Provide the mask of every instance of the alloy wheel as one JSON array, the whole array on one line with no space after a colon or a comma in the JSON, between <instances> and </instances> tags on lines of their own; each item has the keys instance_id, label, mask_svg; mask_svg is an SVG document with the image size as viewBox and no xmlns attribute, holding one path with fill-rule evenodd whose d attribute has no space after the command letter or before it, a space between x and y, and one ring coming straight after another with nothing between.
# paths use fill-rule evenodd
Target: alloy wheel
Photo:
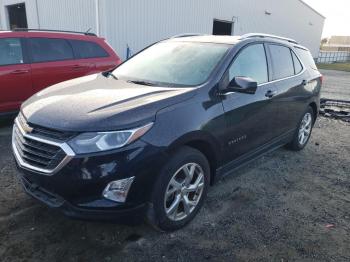
<instances>
[{"instance_id":1,"label":"alloy wheel","mask_svg":"<svg viewBox=\"0 0 350 262\"><path fill-rule=\"evenodd\" d=\"M191 214L198 204L202 196L205 181L204 174L203 170L201 166L195 163L187 163L177 170L170 180L165 193L164 202L164 206L166 214L169 219L174 221L178 221L182 220L186 218Z\"/></svg>"},{"instance_id":2,"label":"alloy wheel","mask_svg":"<svg viewBox=\"0 0 350 262\"><path fill-rule=\"evenodd\" d=\"M310 114L309 112L305 114L302 120L299 128L298 139L300 145L304 145L307 141L311 133L312 125L312 119L311 112Z\"/></svg>"}]
</instances>

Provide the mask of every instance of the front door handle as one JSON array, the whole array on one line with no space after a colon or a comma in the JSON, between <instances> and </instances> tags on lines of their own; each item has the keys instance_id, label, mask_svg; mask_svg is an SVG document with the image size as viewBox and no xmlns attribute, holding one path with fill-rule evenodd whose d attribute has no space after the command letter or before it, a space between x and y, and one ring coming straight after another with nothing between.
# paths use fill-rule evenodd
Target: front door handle
<instances>
[{"instance_id":1,"label":"front door handle","mask_svg":"<svg viewBox=\"0 0 350 262\"><path fill-rule=\"evenodd\" d=\"M302 83L303 86L306 86L308 84L307 80L303 80Z\"/></svg>"},{"instance_id":2,"label":"front door handle","mask_svg":"<svg viewBox=\"0 0 350 262\"><path fill-rule=\"evenodd\" d=\"M12 71L11 74L22 74L29 73L29 70L14 70L16 71Z\"/></svg>"},{"instance_id":3,"label":"front door handle","mask_svg":"<svg viewBox=\"0 0 350 262\"><path fill-rule=\"evenodd\" d=\"M277 91L273 90L268 90L265 95L266 97L271 98L277 94Z\"/></svg>"}]
</instances>

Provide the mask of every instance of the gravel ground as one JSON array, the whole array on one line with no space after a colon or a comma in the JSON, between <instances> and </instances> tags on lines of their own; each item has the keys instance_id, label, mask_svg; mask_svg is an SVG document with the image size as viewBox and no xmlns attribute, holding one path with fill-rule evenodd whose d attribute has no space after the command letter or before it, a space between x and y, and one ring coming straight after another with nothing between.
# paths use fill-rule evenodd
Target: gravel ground
<instances>
[{"instance_id":1,"label":"gravel ground","mask_svg":"<svg viewBox=\"0 0 350 262\"><path fill-rule=\"evenodd\" d=\"M350 73L348 72L339 71L331 70L320 70L321 72L324 76L324 84L323 82L321 97L324 98L334 99L345 100L350 101Z\"/></svg>"},{"instance_id":2,"label":"gravel ground","mask_svg":"<svg viewBox=\"0 0 350 262\"><path fill-rule=\"evenodd\" d=\"M248 166L227 177L211 188L204 207L192 223L182 230L170 234L157 232L146 225L131 226L86 222L71 220L33 200L22 191L15 177L16 172L10 149L10 127L0 128L0 260L5 262L26 261L201 261L346 261L350 261L350 210L350 177L350 124L321 117L316 125L311 139L307 147L301 152L292 152L282 148L261 158Z\"/></svg>"}]
</instances>

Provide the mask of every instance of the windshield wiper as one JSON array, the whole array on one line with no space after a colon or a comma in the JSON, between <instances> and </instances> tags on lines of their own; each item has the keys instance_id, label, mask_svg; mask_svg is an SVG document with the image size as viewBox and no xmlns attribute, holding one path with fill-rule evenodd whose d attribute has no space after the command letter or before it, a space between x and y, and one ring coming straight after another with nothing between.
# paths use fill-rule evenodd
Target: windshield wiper
<instances>
[{"instance_id":1,"label":"windshield wiper","mask_svg":"<svg viewBox=\"0 0 350 262\"><path fill-rule=\"evenodd\" d=\"M130 80L126 81L128 82L141 85L152 86L156 86L156 84L151 82L138 80Z\"/></svg>"},{"instance_id":2,"label":"windshield wiper","mask_svg":"<svg viewBox=\"0 0 350 262\"><path fill-rule=\"evenodd\" d=\"M106 77L107 78L111 76L112 77L116 80L118 80L118 76L117 78L111 71L106 71L108 72L102 72L102 75Z\"/></svg>"},{"instance_id":3,"label":"windshield wiper","mask_svg":"<svg viewBox=\"0 0 350 262\"><path fill-rule=\"evenodd\" d=\"M118 80L118 76L117 78L112 72L109 72L108 76L110 76L114 78L116 80Z\"/></svg>"}]
</instances>

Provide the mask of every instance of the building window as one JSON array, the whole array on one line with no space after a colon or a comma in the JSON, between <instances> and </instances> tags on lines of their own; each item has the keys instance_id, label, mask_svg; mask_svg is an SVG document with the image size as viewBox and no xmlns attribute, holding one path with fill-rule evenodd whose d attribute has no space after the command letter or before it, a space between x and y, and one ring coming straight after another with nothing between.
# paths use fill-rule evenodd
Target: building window
<instances>
[{"instance_id":1,"label":"building window","mask_svg":"<svg viewBox=\"0 0 350 262\"><path fill-rule=\"evenodd\" d=\"M232 21L228 21L218 20L214 19L213 24L213 35L231 35L232 33L233 23Z\"/></svg>"},{"instance_id":2,"label":"building window","mask_svg":"<svg viewBox=\"0 0 350 262\"><path fill-rule=\"evenodd\" d=\"M28 28L27 21L26 10L25 3L18 3L20 4L11 5L7 6L7 10L9 23L9 26L11 30L18 28Z\"/></svg>"}]
</instances>

